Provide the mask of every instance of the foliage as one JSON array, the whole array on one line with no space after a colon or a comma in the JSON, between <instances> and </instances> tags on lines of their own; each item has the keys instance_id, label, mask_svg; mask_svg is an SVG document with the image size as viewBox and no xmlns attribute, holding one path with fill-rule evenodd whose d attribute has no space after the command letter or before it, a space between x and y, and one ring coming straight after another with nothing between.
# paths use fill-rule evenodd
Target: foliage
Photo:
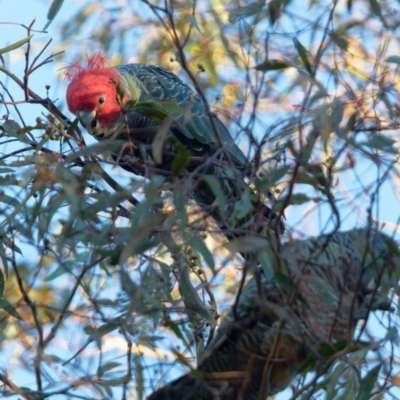
<instances>
[{"instance_id":1,"label":"foliage","mask_svg":"<svg viewBox=\"0 0 400 400\"><path fill-rule=\"evenodd\" d=\"M243 258L236 253L254 251L265 275L274 276L265 250L265 238L240 238L226 246L226 237L188 198L191 182L184 170L190 154L182 148L169 171L161 171L151 165L146 168L146 179L124 173L107 157L113 149L109 143L86 145L87 138L67 110L31 91L32 73L55 59L65 63L81 58L85 51L101 50L110 56L110 66L128 62L146 62L162 65L183 77L221 117L254 164L254 170L247 180L262 198L267 197L267 188L274 190L271 205L279 216L286 215L287 232L282 240L370 224L384 227L389 235L397 230L397 211L399 190L398 154L399 42L398 4L374 0L308 1L283 0L231 2L225 0L193 1L84 1L67 23L57 26L57 19L68 3L54 0L49 8L47 29L60 33L61 43L53 47L49 41L40 51L32 50L35 39L33 22L12 44L0 43L0 116L1 153L0 162L0 271L0 350L11 362L0 374L4 397L16 395L24 399L53 398L145 398L152 390L194 367L215 327L218 316L232 304L242 279ZM308 375L306 367L285 398L367 399L384 397L388 390L395 398L399 384L397 316L389 313L371 313L368 324L361 325L357 337L369 343L348 352L340 348L322 355L330 360ZM26 53L24 73L17 77L7 57L22 47ZM245 191L235 205L237 215L245 213L251 202L251 191ZM44 113L32 118L19 110L22 103L42 105ZM393 304L398 300L397 270L391 280L380 282L387 288L393 286ZM221 210L225 209L223 192L216 179L212 184ZM275 277L281 286L292 286L282 274ZM20 378L20 371L28 372L30 379Z\"/></svg>"}]
</instances>

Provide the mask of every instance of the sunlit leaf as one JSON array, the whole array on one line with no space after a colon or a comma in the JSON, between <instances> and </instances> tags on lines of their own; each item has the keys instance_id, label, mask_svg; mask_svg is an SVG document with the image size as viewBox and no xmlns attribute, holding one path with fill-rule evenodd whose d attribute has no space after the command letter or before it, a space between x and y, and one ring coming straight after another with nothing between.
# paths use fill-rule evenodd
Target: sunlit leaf
<instances>
[{"instance_id":1,"label":"sunlit leaf","mask_svg":"<svg viewBox=\"0 0 400 400\"><path fill-rule=\"evenodd\" d=\"M0 49L0 55L5 53L16 49L20 47L26 43L31 39L33 35L31 35L21 40L10 45ZM3 125L5 124L4 122Z\"/></svg>"}]
</instances>

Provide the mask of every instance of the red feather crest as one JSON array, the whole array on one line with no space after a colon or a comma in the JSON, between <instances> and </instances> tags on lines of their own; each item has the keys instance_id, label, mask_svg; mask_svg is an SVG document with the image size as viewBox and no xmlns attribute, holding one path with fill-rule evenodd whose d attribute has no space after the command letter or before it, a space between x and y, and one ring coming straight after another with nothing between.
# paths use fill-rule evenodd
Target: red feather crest
<instances>
[{"instance_id":1,"label":"red feather crest","mask_svg":"<svg viewBox=\"0 0 400 400\"><path fill-rule=\"evenodd\" d=\"M83 73L90 71L95 70L106 68L107 57L100 52L98 52L92 55L86 54L84 57L84 61L71 63L70 65L65 68L66 70L65 74L66 78L71 80L77 77Z\"/></svg>"}]
</instances>

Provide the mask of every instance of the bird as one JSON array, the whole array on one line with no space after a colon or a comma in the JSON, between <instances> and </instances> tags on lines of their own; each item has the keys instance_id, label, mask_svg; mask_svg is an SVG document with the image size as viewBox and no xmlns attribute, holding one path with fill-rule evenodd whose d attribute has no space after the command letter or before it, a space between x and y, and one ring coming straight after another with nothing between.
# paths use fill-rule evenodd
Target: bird
<instances>
[{"instance_id":1,"label":"bird","mask_svg":"<svg viewBox=\"0 0 400 400\"><path fill-rule=\"evenodd\" d=\"M121 144L112 154L113 159L123 168L138 175L146 176L149 165L170 173L179 171L183 168L192 178L192 186L190 194L201 208L214 218L220 228L225 229L247 226L253 228L257 225L258 232L273 220L282 232L284 228L282 222L276 223L276 216L269 207L260 201L260 196L249 188L244 179L249 173L252 167L248 159L233 139L223 122L214 114L210 113L202 98L175 74L158 66L136 63L107 67L107 59L101 52L86 56L84 61L70 64L66 69L66 76L70 81L66 94L68 108L74 114L85 129L98 140L118 140ZM234 206L242 197L245 192L251 200L249 205L239 210ZM267 191L265 196L272 198L271 192Z\"/></svg>"},{"instance_id":2,"label":"bird","mask_svg":"<svg viewBox=\"0 0 400 400\"><path fill-rule=\"evenodd\" d=\"M275 261L271 261L271 267L276 273L268 278L264 273L253 276L238 294L239 298L221 321L220 326L199 360L196 368L151 394L147 400L260 400L260 391L266 398L283 390L291 383L306 361L314 356L323 357L318 351L324 345L334 348L335 344L352 341L358 319L367 319L370 311L379 310L390 310L390 300L385 293L379 291L379 278L385 273L389 274L398 264L398 247L389 236L370 228L363 228L300 240L290 240L277 251ZM283 285L278 282L278 275L285 273L291 285Z\"/></svg>"}]
</instances>

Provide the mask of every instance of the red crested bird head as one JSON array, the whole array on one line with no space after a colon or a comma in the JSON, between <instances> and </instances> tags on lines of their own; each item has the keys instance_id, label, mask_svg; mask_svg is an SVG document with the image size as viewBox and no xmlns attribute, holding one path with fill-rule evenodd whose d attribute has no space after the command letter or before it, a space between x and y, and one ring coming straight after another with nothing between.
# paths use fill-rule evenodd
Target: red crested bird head
<instances>
[{"instance_id":1,"label":"red crested bird head","mask_svg":"<svg viewBox=\"0 0 400 400\"><path fill-rule=\"evenodd\" d=\"M104 134L107 136L114 134L116 128L123 121L123 112L120 99L117 93L117 86L121 81L119 73L113 68L106 67L106 57L100 53L96 53L90 56L87 55L84 63L74 63L66 68L66 77L71 80L67 90L66 98L69 110L76 115L83 126L92 134Z\"/></svg>"}]
</instances>

